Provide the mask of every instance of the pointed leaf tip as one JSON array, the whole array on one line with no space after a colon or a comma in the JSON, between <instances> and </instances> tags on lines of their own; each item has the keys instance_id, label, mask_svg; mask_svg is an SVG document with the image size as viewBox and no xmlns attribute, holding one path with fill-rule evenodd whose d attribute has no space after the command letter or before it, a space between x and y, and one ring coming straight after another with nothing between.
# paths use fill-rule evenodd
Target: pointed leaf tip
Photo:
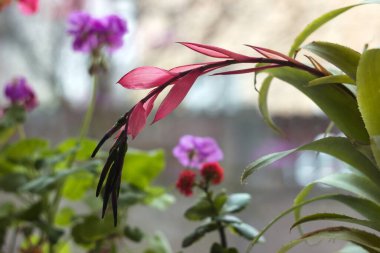
<instances>
[{"instance_id":1,"label":"pointed leaf tip","mask_svg":"<svg viewBox=\"0 0 380 253\"><path fill-rule=\"evenodd\" d=\"M270 49L254 46L246 44L245 46L251 47L252 48L256 51L261 54L265 57L272 59L286 60L293 63L298 63L296 60L286 55L276 51Z\"/></svg>"},{"instance_id":2,"label":"pointed leaf tip","mask_svg":"<svg viewBox=\"0 0 380 253\"><path fill-rule=\"evenodd\" d=\"M235 53L225 49L213 46L195 43L185 42L177 42L191 49L200 53L211 57L220 58L231 58L239 61L241 60L245 60L250 59L252 58L241 54Z\"/></svg>"},{"instance_id":3,"label":"pointed leaf tip","mask_svg":"<svg viewBox=\"0 0 380 253\"><path fill-rule=\"evenodd\" d=\"M120 84L124 87L128 89L147 89L159 86L167 82L176 75L166 70L154 67L145 66L134 69L123 76L118 82Z\"/></svg>"}]
</instances>

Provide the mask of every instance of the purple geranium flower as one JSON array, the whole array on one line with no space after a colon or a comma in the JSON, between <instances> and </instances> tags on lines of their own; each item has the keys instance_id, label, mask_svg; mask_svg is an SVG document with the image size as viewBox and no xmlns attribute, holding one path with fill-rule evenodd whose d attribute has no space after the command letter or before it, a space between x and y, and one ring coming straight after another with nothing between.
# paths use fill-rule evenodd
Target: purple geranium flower
<instances>
[{"instance_id":1,"label":"purple geranium flower","mask_svg":"<svg viewBox=\"0 0 380 253\"><path fill-rule=\"evenodd\" d=\"M215 162L219 161L223 159L223 153L216 141L210 137L202 137L187 135L181 137L177 146L173 150L173 154L183 166L193 168L201 168L202 165L207 162Z\"/></svg>"},{"instance_id":2,"label":"purple geranium flower","mask_svg":"<svg viewBox=\"0 0 380 253\"><path fill-rule=\"evenodd\" d=\"M25 78L21 77L20 77L13 79L10 83L6 84L4 92L5 96L14 104L19 104L24 106L26 110L30 111L31 110L35 108L38 104L38 102L35 94L32 88L30 87Z\"/></svg>"},{"instance_id":3,"label":"purple geranium flower","mask_svg":"<svg viewBox=\"0 0 380 253\"><path fill-rule=\"evenodd\" d=\"M111 51L120 48L123 44L123 35L128 32L126 21L116 15L112 15L102 18L93 18L90 14L82 12L73 12L68 19L69 26L68 33L74 37L73 48L75 51L79 51L87 53L95 50L99 50L103 46L108 48Z\"/></svg>"}]
</instances>

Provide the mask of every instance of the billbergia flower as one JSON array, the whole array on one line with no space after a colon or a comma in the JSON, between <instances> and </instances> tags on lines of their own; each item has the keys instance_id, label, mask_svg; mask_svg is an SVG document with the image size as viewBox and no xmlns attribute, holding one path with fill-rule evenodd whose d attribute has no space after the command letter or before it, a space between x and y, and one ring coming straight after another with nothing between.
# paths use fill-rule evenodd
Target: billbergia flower
<instances>
[{"instance_id":1,"label":"billbergia flower","mask_svg":"<svg viewBox=\"0 0 380 253\"><path fill-rule=\"evenodd\" d=\"M219 161L223 159L223 153L216 141L210 137L203 137L188 135L186 135L181 137L177 146L173 150L173 154L177 159L184 167L200 169L203 164L207 162L214 162Z\"/></svg>"},{"instance_id":2,"label":"billbergia flower","mask_svg":"<svg viewBox=\"0 0 380 253\"><path fill-rule=\"evenodd\" d=\"M10 82L6 84L4 91L5 96L9 99L12 104L17 104L23 106L26 110L30 111L35 108L38 104L38 101L36 96L35 93L31 87L27 82L25 78L21 77L19 77L14 79Z\"/></svg>"},{"instance_id":3,"label":"billbergia flower","mask_svg":"<svg viewBox=\"0 0 380 253\"><path fill-rule=\"evenodd\" d=\"M93 53L102 49L103 48L113 51L119 48L123 45L123 36L128 32L127 25L125 20L116 15L112 15L101 18L96 18L85 12L74 12L69 16L68 23L69 25L68 32L73 38L73 50L86 53Z\"/></svg>"},{"instance_id":4,"label":"billbergia flower","mask_svg":"<svg viewBox=\"0 0 380 253\"><path fill-rule=\"evenodd\" d=\"M194 84L198 77L227 66L242 64L255 64L259 63L262 65L249 68L227 71L217 72L212 75L226 75L252 73L271 68L275 68L287 66L304 70L317 76L324 76L325 74L317 68L310 67L291 58L281 53L269 49L247 45L263 56L261 57L253 57L240 54L217 47L200 44L183 42L185 43L179 43L199 53L218 59L215 61L198 63L176 67L168 70L155 67L147 66L137 68L129 72L118 81L119 84L127 89L143 89L150 90L147 95L143 98L121 117L99 142L92 155L93 158L105 141L119 131L118 137L111 148L109 156L104 166L102 174L99 181L98 189L101 189L106 177L107 177L104 195L103 216L111 194L113 198L117 196L120 182L120 177L123 164L120 157L125 155L127 142L128 137L134 138L142 131L146 124L148 116L151 114L155 101L162 91L167 90L169 91L162 101L156 112L152 124L163 119L171 113L178 107ZM113 207L117 206L113 203Z\"/></svg>"}]
</instances>

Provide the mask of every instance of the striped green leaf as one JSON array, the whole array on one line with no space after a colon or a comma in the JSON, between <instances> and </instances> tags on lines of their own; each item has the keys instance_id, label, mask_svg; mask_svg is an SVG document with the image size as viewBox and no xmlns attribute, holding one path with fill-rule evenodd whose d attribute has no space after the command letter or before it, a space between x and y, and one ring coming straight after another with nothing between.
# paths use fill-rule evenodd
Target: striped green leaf
<instances>
[{"instance_id":1,"label":"striped green leaf","mask_svg":"<svg viewBox=\"0 0 380 253\"><path fill-rule=\"evenodd\" d=\"M354 141L364 144L369 143L369 137L364 125L361 115L358 108L356 99L352 92L342 85L334 84L336 85L324 85L312 87L306 87L310 81L316 78L315 76L304 71L287 67L281 67L283 68L269 69L265 71L271 75L290 84L303 93L319 106L319 107L335 124L345 135Z\"/></svg>"},{"instance_id":2,"label":"striped green leaf","mask_svg":"<svg viewBox=\"0 0 380 253\"><path fill-rule=\"evenodd\" d=\"M380 92L380 49L372 49L364 52L361 58L358 69L357 92L357 97L359 108L364 120L365 126L370 136L371 142L371 147L379 168L380 166Z\"/></svg>"},{"instance_id":3,"label":"striped green leaf","mask_svg":"<svg viewBox=\"0 0 380 253\"><path fill-rule=\"evenodd\" d=\"M354 80L352 80L349 76L345 75L329 75L331 76L327 76L315 79L310 81L307 86L310 87L319 85L332 84L336 84L340 83L351 84L355 85L356 84Z\"/></svg>"}]
</instances>

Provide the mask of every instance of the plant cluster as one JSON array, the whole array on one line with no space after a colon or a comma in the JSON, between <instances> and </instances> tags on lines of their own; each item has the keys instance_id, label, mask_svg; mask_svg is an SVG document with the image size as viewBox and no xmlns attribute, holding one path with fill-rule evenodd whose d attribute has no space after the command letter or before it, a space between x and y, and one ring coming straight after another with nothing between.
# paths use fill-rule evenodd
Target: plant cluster
<instances>
[{"instance_id":1,"label":"plant cluster","mask_svg":"<svg viewBox=\"0 0 380 253\"><path fill-rule=\"evenodd\" d=\"M348 164L350 169L349 173L336 173L315 181L303 188L294 201L293 206L283 212L259 232L234 215L249 205L251 195L244 193L227 194L225 190L215 190L224 180L224 169L218 162L223 159L223 152L213 138L185 135L173 150L173 154L184 168L180 173L176 185L179 192L188 198L198 192L199 198L185 213L185 219L202 223L181 242L185 249L210 232L217 232L221 241L211 244L211 253L233 253L239 251L227 244L226 229L251 241L249 249L262 239L262 235L283 216L293 212L295 221L291 228L299 228L301 237L284 245L278 252L285 253L300 243L311 238L323 238L344 240L354 245L353 252L380 252L379 222L380 202L380 121L378 110L380 106L380 48L368 49L367 45L361 53L342 45L317 40L302 47L303 42L316 30L339 15L355 7L380 2L372 0L338 9L325 14L311 23L299 34L287 55L270 49L249 45L259 56L244 55L214 46L185 42L180 43L198 53L217 59L213 61L180 66L167 70L155 67L139 67L126 74L117 82L127 89L139 89L150 90L143 98L117 120L98 143L86 138L95 106L98 77L106 70L107 54L121 47L123 35L128 31L125 21L114 15L103 18L95 18L85 13L74 13L69 20L70 26L68 33L74 38L73 49L88 54L90 61L89 72L94 81L92 97L78 137L65 140L54 146L44 139L26 138L23 126L26 114L38 105L36 94L24 78L16 78L6 85L5 93L10 105L0 110L0 190L12 196L12 200L2 204L0 211L0 239L3 244L6 233L13 231L11 251L28 252L68 252L68 242L84 246L88 252L117 252L119 240L123 238L138 242L144 238L143 231L127 223L126 214L133 205L141 204L163 208L172 200L164 188L154 186L153 181L164 168L163 151L146 152L129 149L129 139L134 139L143 129L158 97L165 90L169 90L155 113L153 123L165 118L179 106L197 79L204 74L229 75L253 73L264 73L268 75L259 89L259 107L265 121L276 131L280 131L270 117L267 104L267 98L272 80L277 78L293 86L318 105L345 137L326 137L293 149L267 155L249 164L241 176L243 182L256 171L295 152L308 150L328 154ZM302 215L301 210L304 206L322 200L332 200L343 204L351 211L355 211L358 215L330 212ZM345 225L328 227L304 233L301 225L310 222L324 220L341 222ZM145 253L170 253L171 249L162 237L156 235ZM311 191L318 183L337 188L340 192L308 198ZM102 221L96 212L101 208L94 199L94 191L103 198ZM86 205L86 213L78 213L72 204L79 199ZM114 135L115 140L108 153L101 152L101 146ZM232 70L220 70L231 65L238 66L242 64L253 64L251 68ZM316 56L307 55L308 63L303 63L297 55L302 49ZM16 249L16 239L21 236L23 243ZM10 1L1 1L0 8L4 8ZM18 1L34 4L38 1ZM95 179L100 177L95 191ZM319 58L330 64L321 64ZM111 201L112 211L107 207ZM105 214L110 210L112 215Z\"/></svg>"}]
</instances>

